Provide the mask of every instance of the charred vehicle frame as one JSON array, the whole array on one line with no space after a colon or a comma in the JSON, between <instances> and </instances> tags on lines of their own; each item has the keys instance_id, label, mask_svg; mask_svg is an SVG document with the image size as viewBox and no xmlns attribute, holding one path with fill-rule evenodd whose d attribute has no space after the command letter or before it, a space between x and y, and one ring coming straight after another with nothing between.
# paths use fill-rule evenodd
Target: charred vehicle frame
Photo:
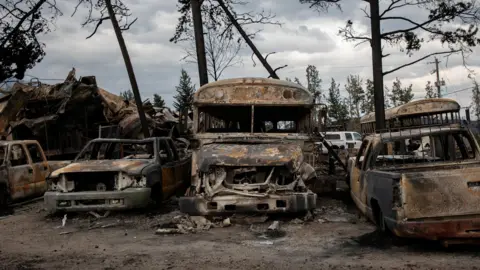
<instances>
[{"instance_id":1,"label":"charred vehicle frame","mask_svg":"<svg viewBox=\"0 0 480 270\"><path fill-rule=\"evenodd\" d=\"M480 153L478 144L469 128L460 117L460 106L456 101L448 99L429 99L412 102L392 109L386 114L390 129L376 132L365 137L357 157L349 160L350 181L351 195L358 208L382 230L391 232L398 236L423 238L450 242L480 237L480 194L478 190L480 183ZM371 121L364 121L370 128L374 126ZM363 120L369 120L367 115Z\"/></svg>"},{"instance_id":2,"label":"charred vehicle frame","mask_svg":"<svg viewBox=\"0 0 480 270\"><path fill-rule=\"evenodd\" d=\"M257 212L266 213L307 211L316 207L316 195L307 187L316 181L317 176L314 168L316 152L314 143L321 140L321 135L317 132L320 128L320 111L321 105L315 104L313 96L304 88L296 84L279 80L259 78L241 78L217 81L203 86L194 95L194 134L192 140L192 181L186 197L180 198L180 211L194 215L211 215L244 212Z\"/></svg>"},{"instance_id":3,"label":"charred vehicle frame","mask_svg":"<svg viewBox=\"0 0 480 270\"><path fill-rule=\"evenodd\" d=\"M171 138L167 137L154 137L140 140L118 139L95 139L89 142L70 165L53 172L49 178L49 189L43 197L49 212L66 211L118 210L144 207L153 200L159 203L173 194L181 187L188 185L190 165L190 154L180 152Z\"/></svg>"}]
</instances>

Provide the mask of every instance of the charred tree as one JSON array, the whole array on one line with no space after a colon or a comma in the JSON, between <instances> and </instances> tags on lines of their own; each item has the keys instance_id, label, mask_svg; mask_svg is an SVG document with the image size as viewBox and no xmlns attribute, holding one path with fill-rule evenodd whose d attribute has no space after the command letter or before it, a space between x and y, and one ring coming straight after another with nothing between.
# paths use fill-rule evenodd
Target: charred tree
<instances>
[{"instance_id":1,"label":"charred tree","mask_svg":"<svg viewBox=\"0 0 480 270\"><path fill-rule=\"evenodd\" d=\"M133 68L126 46L125 42L122 35L120 26L119 25L112 5L110 0L105 0L105 2L108 12L111 21L123 56L128 75L131 85L138 111L143 133L145 138L150 137L148 126L143 108L143 104L138 87Z\"/></svg>"},{"instance_id":2,"label":"charred tree","mask_svg":"<svg viewBox=\"0 0 480 270\"><path fill-rule=\"evenodd\" d=\"M348 41L355 41L359 44L366 42L370 43L372 50L372 57L374 84L376 120L377 125L384 120L383 108L384 110L383 76L415 64L423 60L436 55L443 55L447 57L453 54L460 54L466 67L466 56L472 52L472 47L479 45L478 28L480 21L480 12L476 0L461 0L445 1L423 0L389 0L389 5L381 12L378 0L367 0L370 5L369 13L366 8L363 10L371 25L371 36L357 33L354 29L352 20L348 20L346 25L338 33ZM424 56L386 71L383 71L382 64L383 59L391 55L383 52L382 41L387 45L398 48L410 57L421 49L423 44L435 41L447 46L449 48L443 51L429 52ZM310 8L325 11L332 6L340 8L341 0L298 0L304 4L309 4ZM419 20L411 19L406 16L389 15L410 7L421 8L429 13L427 17ZM406 27L384 32L380 31L381 22L401 22L407 25ZM422 38L420 34L426 34L428 38Z\"/></svg>"}]
</instances>

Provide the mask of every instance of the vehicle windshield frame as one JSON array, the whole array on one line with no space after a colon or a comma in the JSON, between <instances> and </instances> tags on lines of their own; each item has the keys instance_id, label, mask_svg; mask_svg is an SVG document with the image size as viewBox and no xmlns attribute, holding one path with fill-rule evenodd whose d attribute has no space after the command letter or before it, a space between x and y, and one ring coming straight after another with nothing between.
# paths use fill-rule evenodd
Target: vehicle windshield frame
<instances>
[{"instance_id":1,"label":"vehicle windshield frame","mask_svg":"<svg viewBox=\"0 0 480 270\"><path fill-rule=\"evenodd\" d=\"M216 134L220 133L235 134L253 134L257 135L264 134L302 134L306 135L311 134L315 126L312 113L314 113L313 105L299 104L291 104L279 106L278 104L265 104L260 104L202 104L202 106L194 105L196 111L198 115L195 119L195 134ZM206 109L212 110L215 108L220 108L226 112L236 107L242 107L243 110L248 110L250 114L248 116L248 129L228 130L224 127L225 131L211 132L213 131L203 131L205 128L201 126L202 122L200 115L202 113L216 119L212 114L207 114ZM256 117L255 111L261 108L263 110L273 110L281 108L281 109L286 110L291 109L292 113L295 112L296 118L282 120L270 118L264 119L259 119L265 126L269 121L274 127L274 120L277 120L277 127L274 132L268 131L259 131L254 128ZM279 128L280 122L290 122L294 124L294 130ZM239 120L231 119L232 123L240 124ZM217 120L223 121L221 118Z\"/></svg>"},{"instance_id":2,"label":"vehicle windshield frame","mask_svg":"<svg viewBox=\"0 0 480 270\"><path fill-rule=\"evenodd\" d=\"M134 160L156 160L158 159L158 155L157 151L154 150L157 149L157 140L153 139L154 138L150 138L148 139L141 140L129 139L96 139L89 141L81 151L75 158L73 162L84 161L99 161L97 160L91 160L79 159L84 156L89 149L90 148L94 149L93 148L95 144L113 143L136 144L151 144L153 148L153 152L154 156L152 158L148 159L131 159ZM116 160L114 159L98 159L101 160ZM98 149L97 152L99 151ZM127 160L129 159L124 159Z\"/></svg>"}]
</instances>

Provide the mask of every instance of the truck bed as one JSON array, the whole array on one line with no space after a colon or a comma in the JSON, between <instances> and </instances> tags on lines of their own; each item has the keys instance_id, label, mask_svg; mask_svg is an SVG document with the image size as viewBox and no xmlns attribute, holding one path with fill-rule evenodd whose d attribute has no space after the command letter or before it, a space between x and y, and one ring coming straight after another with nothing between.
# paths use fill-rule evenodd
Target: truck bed
<instances>
[{"instance_id":1,"label":"truck bed","mask_svg":"<svg viewBox=\"0 0 480 270\"><path fill-rule=\"evenodd\" d=\"M400 215L405 219L413 220L417 219L436 218L459 216L476 215L480 214L480 162L476 161L472 162L464 162L460 163L444 162L434 164L407 166L400 168L391 168L372 171L369 177L376 186L383 185L372 179L391 179L395 183L394 179L400 180L400 195L402 203Z\"/></svg>"}]
</instances>

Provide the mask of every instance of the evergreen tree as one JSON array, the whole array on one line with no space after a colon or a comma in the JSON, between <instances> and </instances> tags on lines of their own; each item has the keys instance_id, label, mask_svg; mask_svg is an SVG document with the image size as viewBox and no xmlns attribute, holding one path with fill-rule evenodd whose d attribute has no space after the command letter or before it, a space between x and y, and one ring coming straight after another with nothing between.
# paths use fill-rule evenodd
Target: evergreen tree
<instances>
[{"instance_id":1,"label":"evergreen tree","mask_svg":"<svg viewBox=\"0 0 480 270\"><path fill-rule=\"evenodd\" d=\"M342 98L340 94L340 84L336 84L335 80L332 78L331 84L328 90L328 94L327 98L326 98L329 105L328 110L329 117L333 120L338 121L336 122L341 122L345 121L348 117L348 111L347 106Z\"/></svg>"},{"instance_id":2,"label":"evergreen tree","mask_svg":"<svg viewBox=\"0 0 480 270\"><path fill-rule=\"evenodd\" d=\"M319 73L315 65L308 65L306 72L307 84L307 88L312 95L317 95L317 99L316 102L320 102L321 92L321 85L322 81L319 77Z\"/></svg>"},{"instance_id":3,"label":"evergreen tree","mask_svg":"<svg viewBox=\"0 0 480 270\"><path fill-rule=\"evenodd\" d=\"M473 81L474 85L472 89L472 105L474 109L474 114L479 121L480 117L480 87L476 80Z\"/></svg>"},{"instance_id":4,"label":"evergreen tree","mask_svg":"<svg viewBox=\"0 0 480 270\"><path fill-rule=\"evenodd\" d=\"M126 100L131 101L129 100L134 100L134 95L132 91L130 90L126 90L128 91L120 92L120 96L124 98Z\"/></svg>"},{"instance_id":5,"label":"evergreen tree","mask_svg":"<svg viewBox=\"0 0 480 270\"><path fill-rule=\"evenodd\" d=\"M366 92L364 97L364 101L362 104L361 112L366 114L374 111L374 90L373 81L369 79L367 79L366 84Z\"/></svg>"},{"instance_id":6,"label":"evergreen tree","mask_svg":"<svg viewBox=\"0 0 480 270\"><path fill-rule=\"evenodd\" d=\"M300 78L295 77L294 80L294 82L302 86L303 86L299 79Z\"/></svg>"},{"instance_id":7,"label":"evergreen tree","mask_svg":"<svg viewBox=\"0 0 480 270\"><path fill-rule=\"evenodd\" d=\"M409 102L413 99L414 96L412 92L412 84L411 84L407 87L402 87L401 81L397 78L396 79L393 83L391 93L387 95L389 96L393 106L399 106ZM387 90L388 92L388 87Z\"/></svg>"},{"instance_id":8,"label":"evergreen tree","mask_svg":"<svg viewBox=\"0 0 480 270\"><path fill-rule=\"evenodd\" d=\"M165 102L161 96L157 94L154 94L153 97L153 105L156 107L162 108L165 107Z\"/></svg>"},{"instance_id":9,"label":"evergreen tree","mask_svg":"<svg viewBox=\"0 0 480 270\"><path fill-rule=\"evenodd\" d=\"M433 86L430 81L428 81L425 87L426 94L425 98L436 98L437 96L437 94L434 89Z\"/></svg>"},{"instance_id":10,"label":"evergreen tree","mask_svg":"<svg viewBox=\"0 0 480 270\"><path fill-rule=\"evenodd\" d=\"M350 114L352 117L359 118L360 116L362 105L365 101L365 93L362 86L363 81L359 75L349 75L347 78L347 84L344 86L349 96L348 98Z\"/></svg>"},{"instance_id":11,"label":"evergreen tree","mask_svg":"<svg viewBox=\"0 0 480 270\"><path fill-rule=\"evenodd\" d=\"M195 87L196 86L192 85L191 79L187 72L183 69L182 68L179 84L176 88L177 93L174 97L175 100L173 104L174 108L178 111L181 112L186 108L190 111L192 110L193 100L193 96L195 91Z\"/></svg>"}]
</instances>

